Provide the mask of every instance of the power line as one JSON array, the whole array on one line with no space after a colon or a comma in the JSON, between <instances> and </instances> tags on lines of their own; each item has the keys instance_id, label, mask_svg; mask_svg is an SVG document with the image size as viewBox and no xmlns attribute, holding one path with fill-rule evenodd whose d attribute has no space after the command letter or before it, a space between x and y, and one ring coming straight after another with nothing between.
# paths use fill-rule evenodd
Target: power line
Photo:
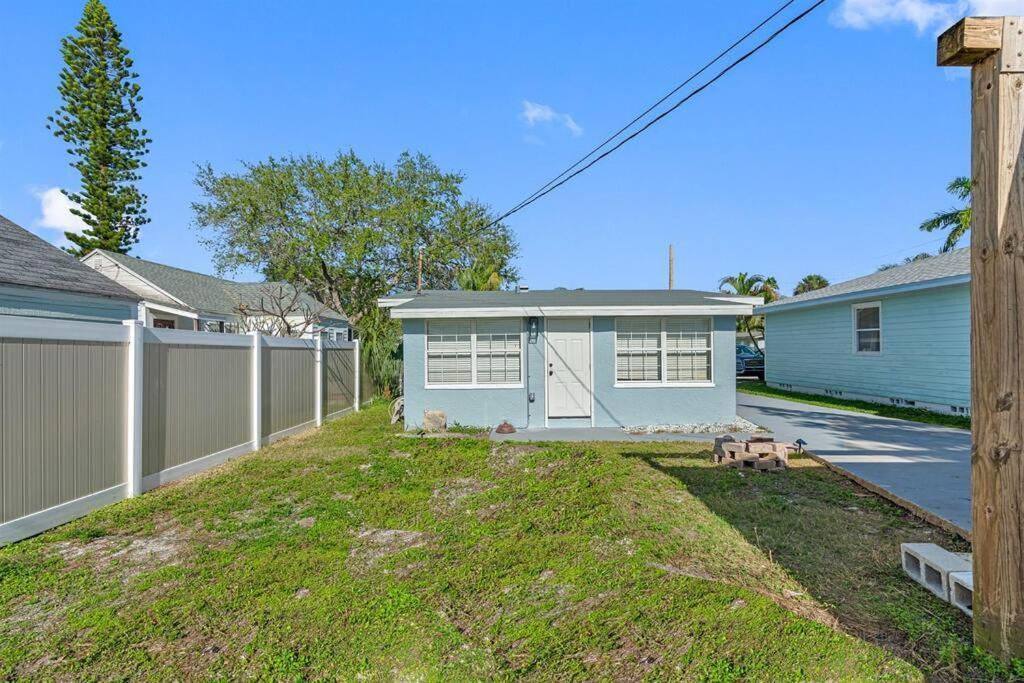
<instances>
[{"instance_id":1,"label":"power line","mask_svg":"<svg viewBox=\"0 0 1024 683\"><path fill-rule=\"evenodd\" d=\"M663 119L716 82L740 64L748 59L766 46L781 34L800 21L824 3L827 0L818 0L809 7L786 23L753 48L731 63L706 82L693 90L666 110L601 154L557 182L551 183L542 191L538 191L483 227L481 232L490 228L555 190L593 166L644 132L656 123Z\"/></svg>"},{"instance_id":2,"label":"power line","mask_svg":"<svg viewBox=\"0 0 1024 683\"><path fill-rule=\"evenodd\" d=\"M752 35L758 31L791 5L796 0L787 0L772 13L695 72L649 107L615 132L528 197L514 207L512 211L518 210L538 194L546 189L607 145L624 132L686 86Z\"/></svg>"}]
</instances>

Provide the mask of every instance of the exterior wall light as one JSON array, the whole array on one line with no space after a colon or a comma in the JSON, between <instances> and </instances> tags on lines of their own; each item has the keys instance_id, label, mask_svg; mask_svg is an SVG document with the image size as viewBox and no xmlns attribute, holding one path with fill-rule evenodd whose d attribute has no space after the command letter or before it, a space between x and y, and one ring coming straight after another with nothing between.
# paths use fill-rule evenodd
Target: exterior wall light
<instances>
[{"instance_id":1,"label":"exterior wall light","mask_svg":"<svg viewBox=\"0 0 1024 683\"><path fill-rule=\"evenodd\" d=\"M529 343L534 344L536 343L538 338L539 322L537 317L530 317L528 320L528 337Z\"/></svg>"}]
</instances>

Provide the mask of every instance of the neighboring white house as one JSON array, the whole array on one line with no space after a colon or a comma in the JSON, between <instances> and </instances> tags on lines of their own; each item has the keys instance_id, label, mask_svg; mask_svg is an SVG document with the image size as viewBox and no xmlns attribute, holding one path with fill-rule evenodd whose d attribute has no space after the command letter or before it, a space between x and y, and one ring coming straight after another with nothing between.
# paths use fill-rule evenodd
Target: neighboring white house
<instances>
[{"instance_id":1,"label":"neighboring white house","mask_svg":"<svg viewBox=\"0 0 1024 683\"><path fill-rule=\"evenodd\" d=\"M214 332L241 333L255 329L271 334L285 335L289 333L283 327L290 327L292 336L311 336L319 332L333 340L350 340L351 333L345 316L322 305L309 295L286 283L268 282L240 283L105 250L95 250L81 259L83 263L142 298L138 317L148 327L183 329Z\"/></svg>"}]
</instances>

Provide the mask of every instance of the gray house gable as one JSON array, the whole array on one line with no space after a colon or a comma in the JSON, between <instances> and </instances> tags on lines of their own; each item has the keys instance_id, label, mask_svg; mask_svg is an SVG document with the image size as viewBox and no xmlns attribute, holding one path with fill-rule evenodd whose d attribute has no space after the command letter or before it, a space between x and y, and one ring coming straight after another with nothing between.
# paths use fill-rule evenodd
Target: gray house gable
<instances>
[{"instance_id":1,"label":"gray house gable","mask_svg":"<svg viewBox=\"0 0 1024 683\"><path fill-rule=\"evenodd\" d=\"M149 302L180 308L189 312L227 316L236 315L239 304L252 304L266 294L268 288L283 288L287 291L294 291L290 284L275 282L237 282L104 250L96 250L82 259L85 263L110 277L118 278ZM343 313L327 309L320 318L341 321L346 321ZM311 296L302 293L302 300L311 306L320 307ZM111 265L124 272L115 272L110 269Z\"/></svg>"},{"instance_id":2,"label":"gray house gable","mask_svg":"<svg viewBox=\"0 0 1024 683\"><path fill-rule=\"evenodd\" d=\"M74 257L33 234L0 215L0 284L14 286L96 296L138 302L141 297L135 293L103 276L80 262Z\"/></svg>"}]
</instances>

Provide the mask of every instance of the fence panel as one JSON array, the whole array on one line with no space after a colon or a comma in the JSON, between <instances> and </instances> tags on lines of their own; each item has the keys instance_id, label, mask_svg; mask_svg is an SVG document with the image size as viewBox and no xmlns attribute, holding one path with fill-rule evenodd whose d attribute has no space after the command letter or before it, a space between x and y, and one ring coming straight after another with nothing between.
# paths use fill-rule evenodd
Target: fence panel
<instances>
[{"instance_id":1,"label":"fence panel","mask_svg":"<svg viewBox=\"0 0 1024 683\"><path fill-rule=\"evenodd\" d=\"M315 350L313 341L267 337L262 352L262 437L271 442L315 422Z\"/></svg>"},{"instance_id":2,"label":"fence panel","mask_svg":"<svg viewBox=\"0 0 1024 683\"><path fill-rule=\"evenodd\" d=\"M377 393L365 369L359 374L359 345L347 342L322 342L321 364L317 365L315 341L263 337L255 347L252 336L144 328L135 320L123 325L1 316L0 321L0 545L25 538L81 516L94 509L217 464L265 443L314 426L319 418L338 416L354 408L356 392L363 404ZM254 413L258 413L259 438L253 434ZM319 381L321 406L315 405ZM132 353L141 343L142 355ZM138 442L127 437L138 433Z\"/></svg>"},{"instance_id":3,"label":"fence panel","mask_svg":"<svg viewBox=\"0 0 1024 683\"><path fill-rule=\"evenodd\" d=\"M355 395L355 351L354 346L341 347L330 346L325 343L323 351L323 413L325 418L334 417L354 408Z\"/></svg>"},{"instance_id":4,"label":"fence panel","mask_svg":"<svg viewBox=\"0 0 1024 683\"><path fill-rule=\"evenodd\" d=\"M251 446L250 416L250 362L252 351L247 338L232 336L214 337L222 344L210 345L209 333L147 330L144 356L143 407L143 462L144 488L148 488L196 470L185 466L203 458L247 451Z\"/></svg>"},{"instance_id":5,"label":"fence panel","mask_svg":"<svg viewBox=\"0 0 1024 683\"><path fill-rule=\"evenodd\" d=\"M76 327L68 334L68 322L21 319L22 324L3 324L5 337L0 338L0 525L0 543L60 524L79 515L73 511L88 505L87 498L109 503L124 496L124 422L125 342L128 332L122 327L99 323L70 323ZM57 338L42 338L47 325ZM73 334L84 338L80 340L70 338ZM5 524L23 518L22 523Z\"/></svg>"}]
</instances>

